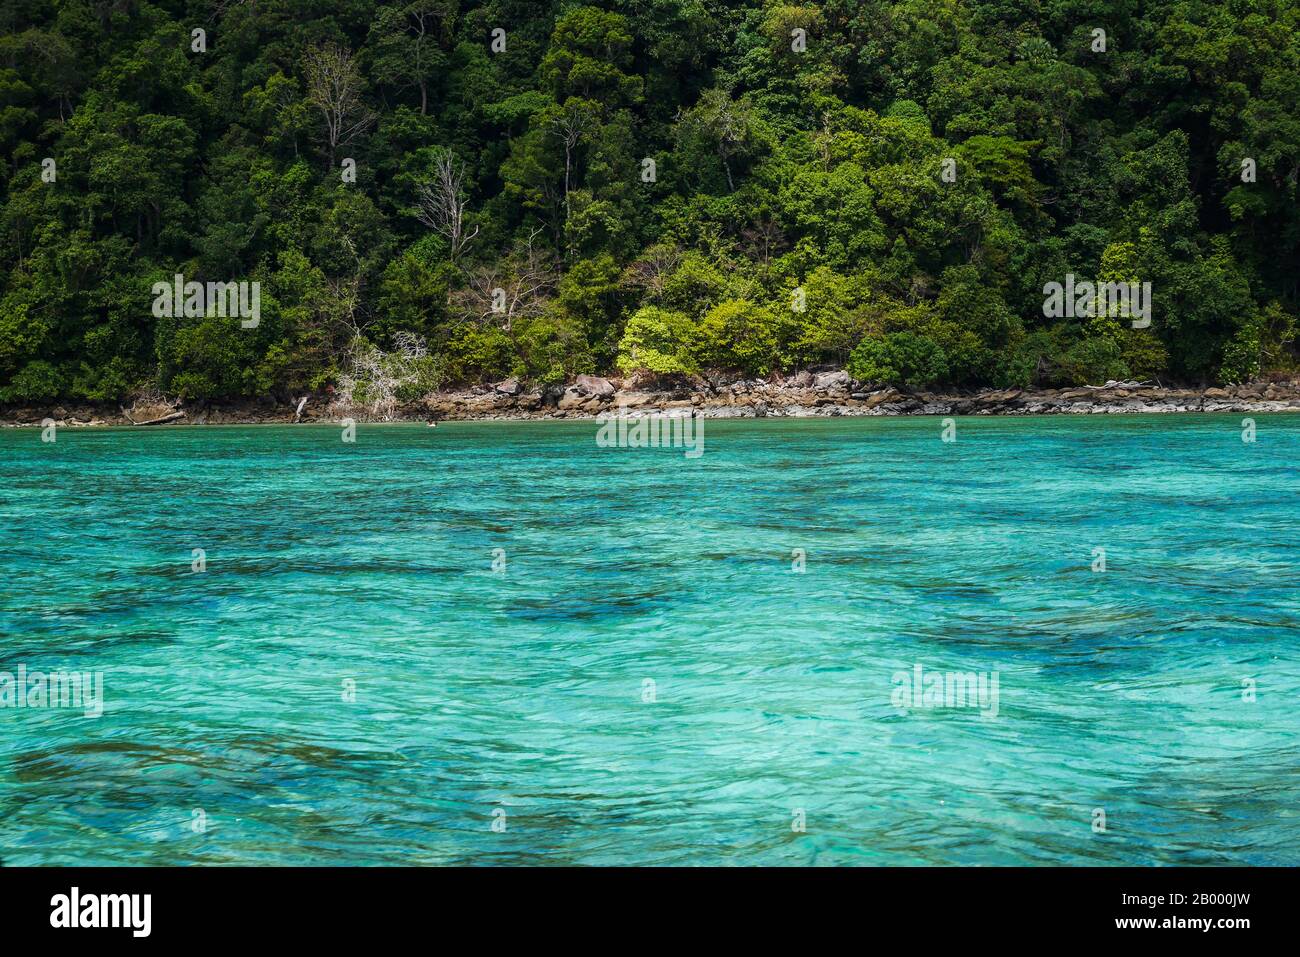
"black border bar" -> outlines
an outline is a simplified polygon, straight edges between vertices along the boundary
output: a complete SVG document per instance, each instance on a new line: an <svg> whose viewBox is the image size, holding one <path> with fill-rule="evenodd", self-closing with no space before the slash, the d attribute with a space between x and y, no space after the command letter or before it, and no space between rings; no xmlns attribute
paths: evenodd
<svg viewBox="0 0 1300 957"><path fill-rule="evenodd" d="M114 940L127 947L185 943L369 944L384 940L468 941L537 943L591 939L613 947L618 941L677 946L684 921L712 939L765 943L769 935L799 928L848 934L850 940L885 942L900 934L917 946L941 949L1091 940L1198 941L1219 947L1293 937L1297 926L1297 871L1289 868L1001 868L734 869L284 868L0 868L0 897L6 940ZM128 928L53 928L53 900L75 887L80 895L150 894L150 934L140 939ZM1118 926L1123 920L1154 920L1152 926ZM1209 929L1186 922L1215 921Z"/></svg>

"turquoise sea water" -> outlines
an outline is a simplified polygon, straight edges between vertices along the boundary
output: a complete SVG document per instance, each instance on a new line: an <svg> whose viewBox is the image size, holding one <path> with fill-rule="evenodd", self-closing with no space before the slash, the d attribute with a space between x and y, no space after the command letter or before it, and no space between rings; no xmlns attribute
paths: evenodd
<svg viewBox="0 0 1300 957"><path fill-rule="evenodd" d="M330 426L61 431L52 445L31 429L0 432L0 669L102 671L103 716L62 708L0 708L0 857L8 864L312 863L317 864L1300 864L1300 416L1257 416L1258 442L1242 443L1240 415L959 419L956 443L942 443L937 418L707 421L701 458L677 450L597 448L593 422L361 426L352 445ZM997 673L999 707L895 707L895 675L936 671ZM205 550L206 569L192 572L194 548Z"/></svg>

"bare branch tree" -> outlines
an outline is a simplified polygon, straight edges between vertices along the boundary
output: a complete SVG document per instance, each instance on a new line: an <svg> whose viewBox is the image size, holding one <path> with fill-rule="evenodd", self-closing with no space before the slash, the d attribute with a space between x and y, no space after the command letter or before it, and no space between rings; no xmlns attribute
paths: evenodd
<svg viewBox="0 0 1300 957"><path fill-rule="evenodd" d="M765 214L740 231L750 257L760 262L765 268L769 265L772 254L785 248L787 244L784 233L779 226L770 216Z"/></svg>
<svg viewBox="0 0 1300 957"><path fill-rule="evenodd" d="M330 42L309 52L305 62L308 101L318 108L325 120L329 147L329 166L333 168L338 147L349 143L374 123L376 115L367 108L361 98L362 80L352 55L347 49Z"/></svg>
<svg viewBox="0 0 1300 957"><path fill-rule="evenodd" d="M449 41L456 14L456 4L445 0L416 0L404 10L410 21L408 32L414 36L412 72L420 92L421 102L421 115L427 114L428 94L428 79L425 62L427 55L425 51L426 41L438 42L435 30L447 34Z"/></svg>
<svg viewBox="0 0 1300 957"><path fill-rule="evenodd" d="M329 313L332 320L346 331L349 340L361 336L366 325L362 308L362 265L354 242L350 234L344 230L339 237L341 245L346 249L354 264L352 275L327 279L327 300L330 305Z"/></svg>
<svg viewBox="0 0 1300 957"><path fill-rule="evenodd" d="M410 0L380 7L367 44L373 77L380 82L401 89L418 88L421 115L427 114L431 81L443 62L442 51L450 48L454 40L454 28L457 18L458 0Z"/></svg>
<svg viewBox="0 0 1300 957"><path fill-rule="evenodd" d="M674 245L666 243L660 243L652 246L644 251L641 256L627 267L622 277L622 282L628 286L642 290L647 298L652 301L658 301L665 291L668 278L680 265L682 258L682 251Z"/></svg>
<svg viewBox="0 0 1300 957"><path fill-rule="evenodd" d="M502 330L513 336L515 320L535 317L543 312L557 283L556 265L552 256L535 242L542 229L534 229L512 252L505 260L475 270L468 277L468 285L454 296L454 302L464 318L482 324L499 324Z"/></svg>
<svg viewBox="0 0 1300 957"><path fill-rule="evenodd" d="M421 223L443 236L449 243L451 259L453 263L478 234L479 226L467 233L464 218L469 200L462 198L465 175L465 168L448 149L436 155L433 178L417 185L418 206L417 217Z"/></svg>
<svg viewBox="0 0 1300 957"><path fill-rule="evenodd" d="M551 119L549 124L550 132L559 139L564 149L565 158L564 193L565 223L569 223L571 210L570 202L571 182L574 152L581 140L589 119L589 115L584 104L570 99L565 105L561 112Z"/></svg>
<svg viewBox="0 0 1300 957"><path fill-rule="evenodd" d="M429 356L424 338L405 330L400 330L393 335L393 347L388 353L359 336L350 343L351 368L340 375L335 396L329 407L329 413L335 416L361 412L370 417L384 421L390 420L401 403L403 390L411 386L418 386L429 377L421 362Z"/></svg>
<svg viewBox="0 0 1300 957"><path fill-rule="evenodd" d="M751 103L747 97L735 101L725 89L714 88L701 94L695 106L684 114L679 125L679 134L701 135L711 143L724 168L729 190L735 190L732 161L739 156L747 155L754 147L754 122Z"/></svg>

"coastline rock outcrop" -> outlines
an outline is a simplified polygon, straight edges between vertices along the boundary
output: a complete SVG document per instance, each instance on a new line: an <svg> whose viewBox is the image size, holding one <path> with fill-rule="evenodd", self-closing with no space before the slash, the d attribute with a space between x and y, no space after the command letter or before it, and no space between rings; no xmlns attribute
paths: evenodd
<svg viewBox="0 0 1300 957"><path fill-rule="evenodd" d="M948 394L858 382L841 369L766 379L657 379L644 374L620 380L591 375L578 376L572 383L530 387L516 378L460 390L436 392L396 410L395 420L590 418L603 414L679 413L684 411L707 418L908 415L992 415L1232 413L1300 412L1300 378L1197 389L1129 381L1108 381L1100 385L1051 389L991 388ZM150 423L221 424L295 422L299 400L266 398L226 404L199 403L185 406L150 396L128 407L89 403L46 407L14 406L0 410L0 423L11 426L37 426L49 418L59 426L132 425ZM324 395L302 408L302 424L338 420ZM367 419L363 409L349 414L361 421Z"/></svg>

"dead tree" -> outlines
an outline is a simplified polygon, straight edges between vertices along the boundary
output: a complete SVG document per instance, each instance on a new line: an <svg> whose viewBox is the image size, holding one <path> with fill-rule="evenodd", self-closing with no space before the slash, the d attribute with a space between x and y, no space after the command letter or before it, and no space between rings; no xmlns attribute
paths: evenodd
<svg viewBox="0 0 1300 957"><path fill-rule="evenodd" d="M564 149L565 166L564 179L564 205L566 234L571 215L570 192L575 150L582 139L589 117L584 105L572 99L565 104L561 112L552 118L548 124L551 133L558 138Z"/></svg>
<svg viewBox="0 0 1300 957"><path fill-rule="evenodd" d="M557 283L556 265L552 256L537 245L536 240L542 230L536 229L517 245L506 259L476 270L467 277L467 286L456 294L454 302L464 319L487 325L496 325L513 338L514 324L517 320L533 318L543 313Z"/></svg>
<svg viewBox="0 0 1300 957"><path fill-rule="evenodd" d="M326 124L330 169L334 167L338 148L351 142L374 123L376 115L367 108L361 98L362 79L351 54L347 49L330 42L309 52L306 59L307 99L321 112Z"/></svg>
<svg viewBox="0 0 1300 957"><path fill-rule="evenodd" d="M466 232L465 213L469 201L462 196L466 169L450 151L441 151L435 158L433 178L417 186L417 219L448 240L451 262L456 262L459 256L478 234L479 229L476 225L471 232Z"/></svg>

